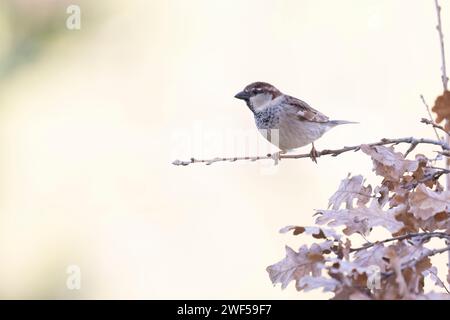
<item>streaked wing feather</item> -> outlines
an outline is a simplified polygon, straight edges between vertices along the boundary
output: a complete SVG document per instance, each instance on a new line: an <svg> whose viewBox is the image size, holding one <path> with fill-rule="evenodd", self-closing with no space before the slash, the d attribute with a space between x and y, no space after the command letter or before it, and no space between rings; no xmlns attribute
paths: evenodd
<svg viewBox="0 0 450 320"><path fill-rule="evenodd" d="M287 96L287 104L295 108L296 114L298 115L299 119L299 120L303 120L320 123L325 123L329 121L329 118L320 112L316 110L310 106L305 102L299 99L289 96Z"/></svg>

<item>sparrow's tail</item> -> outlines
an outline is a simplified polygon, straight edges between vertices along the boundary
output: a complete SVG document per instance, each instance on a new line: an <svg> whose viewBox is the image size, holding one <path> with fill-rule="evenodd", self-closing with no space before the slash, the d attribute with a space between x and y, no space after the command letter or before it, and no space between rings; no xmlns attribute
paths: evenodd
<svg viewBox="0 0 450 320"><path fill-rule="evenodd" d="M332 120L328 122L333 126L335 126L345 124L359 124L359 122L348 121L344 120Z"/></svg>

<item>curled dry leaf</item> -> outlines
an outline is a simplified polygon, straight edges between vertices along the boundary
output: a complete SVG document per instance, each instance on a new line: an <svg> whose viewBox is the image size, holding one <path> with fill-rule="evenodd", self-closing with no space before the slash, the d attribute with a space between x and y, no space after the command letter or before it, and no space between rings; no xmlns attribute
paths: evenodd
<svg viewBox="0 0 450 320"><path fill-rule="evenodd" d="M397 232L393 233L393 236L398 236L410 233L414 233L419 232L420 229L422 225L423 225L419 219L415 218L415 217L412 213L405 211L396 215L396 219L401 222L403 223L404 227Z"/></svg>
<svg viewBox="0 0 450 320"><path fill-rule="evenodd" d="M440 123L444 120L448 120L446 122L445 129L450 132L449 120L450 122L450 92L446 90L442 95L436 98L434 106L432 107L432 111L436 113L437 115L436 119L436 123Z"/></svg>
<svg viewBox="0 0 450 320"><path fill-rule="evenodd" d="M384 207L384 206L389 200L389 190L387 186L383 185L381 186L377 186L374 190L374 192L377 196L378 194L377 199L380 206L380 207Z"/></svg>
<svg viewBox="0 0 450 320"><path fill-rule="evenodd" d="M328 210L318 211L322 214L316 219L316 223L320 225L326 224L331 227L340 226L345 226L347 227L343 230L344 234L349 235L356 233L367 235L373 227L380 226L384 227L392 233L398 232L404 226L402 222L398 221L395 216L406 210L406 205L401 205L384 211L380 206L377 201L372 201L371 206L352 209L332 210Z"/></svg>
<svg viewBox="0 0 450 320"><path fill-rule="evenodd" d="M423 240L419 241L416 243L410 241L411 245L407 243L408 242L404 241L399 241L394 247L393 245L389 247L390 250L394 250L401 263L404 264L413 261L420 261L429 253L429 249L423 246L422 243Z"/></svg>
<svg viewBox="0 0 450 320"><path fill-rule="evenodd" d="M417 294L422 294L424 287L424 281L426 270L429 270L432 266L429 258L430 250L419 244L413 245L408 245L405 241L401 241L396 244L389 246L386 251L386 261L389 265L390 271L394 273L392 277L388 276L386 280L386 290L380 293L380 299L411 299Z"/></svg>
<svg viewBox="0 0 450 320"><path fill-rule="evenodd" d="M449 228L450 228L450 213L448 212L440 212L426 220L416 219L422 229L430 232L438 230L445 230Z"/></svg>
<svg viewBox="0 0 450 320"><path fill-rule="evenodd" d="M391 268L395 273L395 280L398 286L398 293L400 297L403 297L407 295L408 291L408 287L403 275L402 271L401 260L397 255L397 254L394 248L390 247L386 250L386 256L389 260L389 264Z"/></svg>
<svg viewBox="0 0 450 320"><path fill-rule="evenodd" d="M401 204L407 203L407 198L408 200L410 190L406 189L402 185L398 184L391 184L391 191L393 191L393 195L392 196L389 200L389 204L392 208Z"/></svg>
<svg viewBox="0 0 450 320"><path fill-rule="evenodd" d="M436 173L438 173L438 169L427 166L429 165L429 159L424 156L419 154L415 158L419 163L418 169L412 174L412 181L408 183L407 181L402 181L402 187L408 190L412 189L420 183L424 183L427 187L432 188L436 185L440 185L438 181L435 177Z"/></svg>
<svg viewBox="0 0 450 320"><path fill-rule="evenodd" d="M332 238L338 240L342 237L335 230L328 228L314 227L292 226L287 226L279 230L280 233L286 233L292 230L294 235L298 235L304 233L312 236L317 239L327 239Z"/></svg>
<svg viewBox="0 0 450 320"><path fill-rule="evenodd" d="M362 267L366 267L375 266L379 267L381 272L386 272L386 261L384 260L386 248L381 244L377 244L372 247L365 250L360 250L354 253L354 263Z"/></svg>
<svg viewBox="0 0 450 320"><path fill-rule="evenodd" d="M438 271L436 267L432 267L430 268L425 270L421 273L426 277L429 277L434 284L435 285L441 288L445 287L444 286L444 285L437 275L438 273Z"/></svg>
<svg viewBox="0 0 450 320"><path fill-rule="evenodd" d="M432 217L436 214L442 212L447 212L450 207L450 191L438 192L433 191L428 188L424 185L420 184L413 193L409 197L410 210L414 215L415 217L420 219L425 220Z"/></svg>
<svg viewBox="0 0 450 320"><path fill-rule="evenodd" d="M351 247L351 243L350 239L346 238L344 242L340 240L333 244L332 248L331 248L333 252L339 259L343 259L348 261L350 259Z"/></svg>
<svg viewBox="0 0 450 320"><path fill-rule="evenodd" d="M406 160L403 155L403 154L399 152L395 152L393 147L377 146L361 145L361 150L372 158L374 166L374 170L376 174L382 176L387 180L398 182L397 181L401 178L405 172L412 172L417 170L420 161L414 160Z"/></svg>
<svg viewBox="0 0 450 320"><path fill-rule="evenodd" d="M320 275L325 259L322 253L322 248L318 245L314 246L314 245L309 248L304 244L297 252L286 245L286 257L282 260L275 264L267 267L267 271L273 284L281 283L282 290L292 281L296 281L296 285L297 289L300 288L299 282L304 276L311 275L316 277Z"/></svg>
<svg viewBox="0 0 450 320"><path fill-rule="evenodd" d="M371 197L372 188L370 185L366 187L364 185L364 181L363 176L359 175L352 177L348 176L348 177L342 180L337 191L335 192L329 200L329 204L328 207L337 210L343 203L347 209L353 208L354 199L357 199L357 207L363 206L368 203Z"/></svg>

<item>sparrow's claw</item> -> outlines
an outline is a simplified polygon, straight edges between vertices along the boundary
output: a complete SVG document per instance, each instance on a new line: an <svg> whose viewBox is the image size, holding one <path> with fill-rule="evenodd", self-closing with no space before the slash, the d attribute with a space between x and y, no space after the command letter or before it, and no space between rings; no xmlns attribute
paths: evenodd
<svg viewBox="0 0 450 320"><path fill-rule="evenodd" d="M317 164L317 157L321 156L320 155L316 149L315 150L314 144L312 144L312 148L310 152L310 156L311 160Z"/></svg>

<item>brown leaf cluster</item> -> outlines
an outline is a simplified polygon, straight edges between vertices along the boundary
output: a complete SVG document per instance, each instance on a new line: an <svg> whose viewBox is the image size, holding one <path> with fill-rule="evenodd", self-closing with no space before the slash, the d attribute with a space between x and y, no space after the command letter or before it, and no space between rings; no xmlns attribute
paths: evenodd
<svg viewBox="0 0 450 320"><path fill-rule="evenodd" d="M359 207L364 206L370 200L372 191L372 187L369 185L364 187L364 180L361 175L350 177L350 173L345 180L344 178L340 184L338 189L332 196L329 200L329 204L328 207L337 210L343 203L347 209L353 208L355 198L357 201L356 206Z"/></svg>
<svg viewBox="0 0 450 320"><path fill-rule="evenodd" d="M429 240L435 237L441 240L441 245L445 245L445 239L450 239L450 191L444 191L438 180L441 175L424 155L417 155L414 160L405 159L403 154L392 147L362 145L361 150L372 158L374 172L382 178L382 182L374 188L366 184L362 175L348 176L341 181L336 192L330 197L327 210L317 210L316 226L287 226L279 231L283 233L291 231L295 235L309 235L322 241L309 247L303 244L298 252L286 247L286 258L267 268L270 278L274 284L281 283L282 288L286 288L291 281L295 282L296 289L307 291L319 288L326 292L334 292L334 299L447 299L450 295L442 291L444 282L439 279L437 267L432 265L430 257L438 253L446 252L447 248L435 251L429 248ZM361 235L367 240L374 228L382 229L391 234L391 238L368 242L360 246L352 246L353 237ZM424 292L425 281L431 281L441 292ZM447 280L450 283L450 272Z"/></svg>

